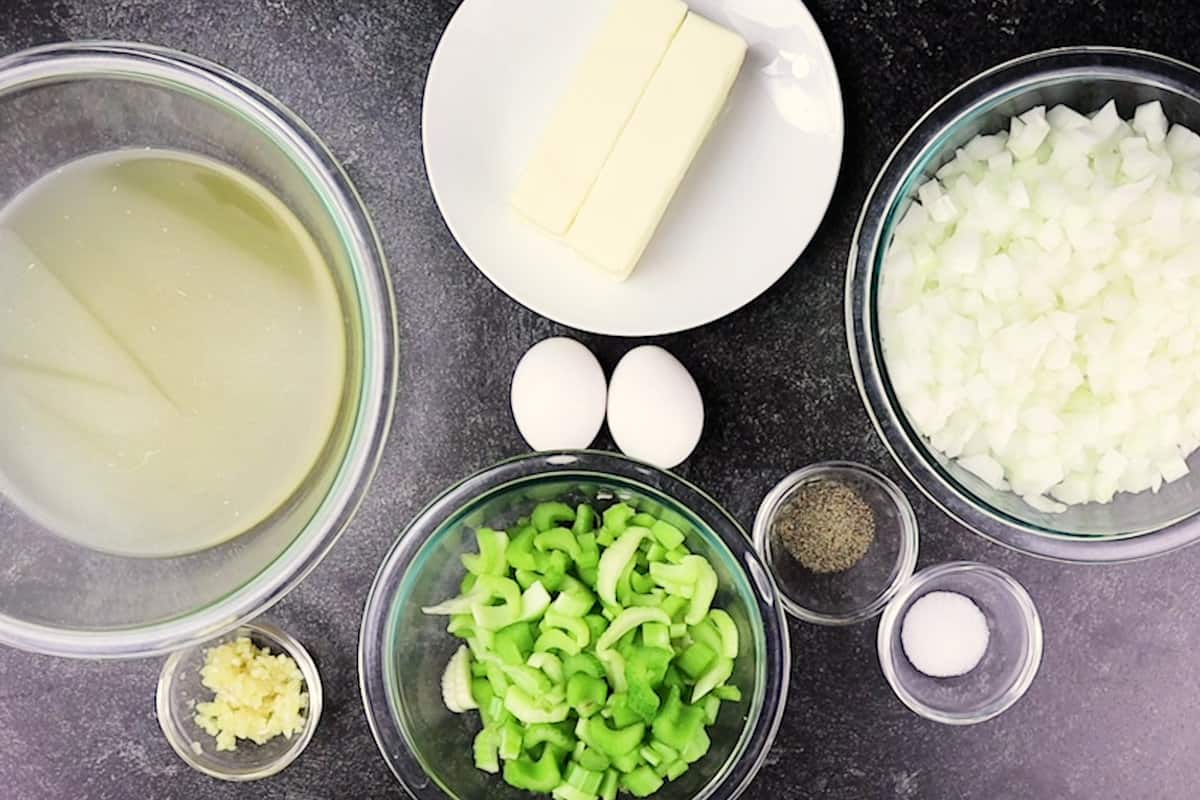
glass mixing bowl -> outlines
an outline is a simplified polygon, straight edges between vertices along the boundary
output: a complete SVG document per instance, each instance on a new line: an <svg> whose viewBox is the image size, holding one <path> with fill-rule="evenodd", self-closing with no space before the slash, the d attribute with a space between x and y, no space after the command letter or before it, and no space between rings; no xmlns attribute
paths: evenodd
<svg viewBox="0 0 1200 800"><path fill-rule="evenodd" d="M846 315L850 352L860 392L875 426L894 458L926 495L959 522L989 539L1036 556L1076 562L1122 562L1166 553L1200 539L1200 453L1188 460L1193 471L1186 477L1163 487L1158 493L1118 494L1111 504L1081 504L1059 514L1038 512L1012 493L993 489L931 448L908 421L893 390L883 355L876 308L882 263L896 225L910 205L917 188L974 136L1007 128L1008 119L1036 106L1063 103L1088 114L1114 98L1123 117L1129 119L1137 105L1158 99L1170 120L1200 130L1200 69L1151 53L1113 48L1079 47L1046 51L1003 64L966 82L928 111L899 144L879 174L862 213L849 260L846 291Z"/></svg>
<svg viewBox="0 0 1200 800"><path fill-rule="evenodd" d="M178 52L136 44L97 42L40 47L0 59L0 206L49 171L90 153L147 146L188 151L235 166L273 191L303 221L331 268L343 310L347 342L345 388L332 435L306 480L274 514L245 533L217 547L177 558L131 558L101 553L73 543L36 524L12 502L0 495L0 564L5 564L0 589L0 643L51 654L94 658L144 656L183 648L209 639L262 612L295 586L326 554L360 503L375 467L391 420L396 371L395 311L383 256L368 215L345 173L311 130L267 93L217 65Z"/></svg>
<svg viewBox="0 0 1200 800"><path fill-rule="evenodd" d="M790 666L789 640L783 610L773 581L738 524L710 498L680 478L620 456L591 452L533 454L508 461L463 480L429 505L400 536L379 571L367 602L360 641L359 670L364 702L370 727L390 769L415 800L475 799L512 800L529 796L474 768L471 752L478 722L445 710L439 685L446 662L461 642L446 632L446 618L423 615L420 609L457 595L463 571L458 556L474 548L473 528L486 524L503 527L543 500L564 497L604 504L617 497L645 510L674 512L686 529L688 547L710 559L721 580L716 602L729 611L739 628L741 651L731 681L744 691L737 716L725 708L711 732L712 749L677 781L665 785L655 797L727 800L741 795L765 761L784 711Z"/></svg>

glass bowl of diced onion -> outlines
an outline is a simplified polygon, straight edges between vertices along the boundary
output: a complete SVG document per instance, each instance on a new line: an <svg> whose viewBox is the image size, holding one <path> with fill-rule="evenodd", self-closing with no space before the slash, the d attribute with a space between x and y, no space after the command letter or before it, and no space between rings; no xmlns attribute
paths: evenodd
<svg viewBox="0 0 1200 800"><path fill-rule="evenodd" d="M507 785L502 776L475 769L472 743L480 727L477 714L455 714L447 709L442 692L442 674L461 642L447 633L447 618L421 611L458 594L464 570L459 556L475 550L475 532L479 527L508 527L543 501L592 504L599 511L617 501L654 515L670 515L692 553L706 557L719 577L714 606L724 607L738 628L739 652L730 681L740 689L740 699L722 709L709 733L710 750L677 779L663 784L654 797L727 800L742 796L765 761L782 718L791 666L788 634L783 609L773 580L734 519L702 491L673 475L614 454L591 452L536 453L507 461L462 480L433 501L401 534L379 570L367 602L360 639L359 674L368 721L384 759L400 783L415 800L476 799L514 800L535 796Z"/></svg>
<svg viewBox="0 0 1200 800"><path fill-rule="evenodd" d="M1106 563L1136 560L1170 552L1200 539L1200 455L1192 454L1174 472L1144 491L1116 491L1106 503L1087 496L1072 504L1029 502L1014 492L1006 481L988 480L965 468L919 432L909 409L901 403L881 332L880 298L885 263L898 226L917 201L936 199L919 193L977 136L1009 131L1013 119L1040 107L1064 106L1091 117L1111 102L1122 120L1131 120L1140 106L1157 101L1170 122L1200 131L1200 69L1163 56L1120 48L1074 47L1041 52L1000 65L962 84L926 113L905 136L882 169L864 207L849 260L846 290L847 329L852 360L860 392L875 427L896 461L923 492L953 518L975 532L997 542L1032 555L1071 562ZM1147 414L1134 422L1153 427L1158 418ZM955 337L949 326L934 338ZM1119 372L1121 365L1115 361L1107 365Z"/></svg>

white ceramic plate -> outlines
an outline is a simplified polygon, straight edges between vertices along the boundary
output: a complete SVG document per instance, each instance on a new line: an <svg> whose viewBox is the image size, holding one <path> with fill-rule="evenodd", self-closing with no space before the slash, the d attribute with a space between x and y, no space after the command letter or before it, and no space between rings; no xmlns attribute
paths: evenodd
<svg viewBox="0 0 1200 800"><path fill-rule="evenodd" d="M761 294L786 272L811 240L831 200L841 160L844 130L841 92L830 53L811 15L799 0L690 0L691 9L743 35L751 49L726 110L699 154L633 277L619 284L596 270L566 247L515 216L507 200L578 62L610 7L610 0L465 0L445 31L430 68L423 110L424 153L434 196L453 235L478 268L503 291L537 313L575 329L611 335L642 336L670 333L702 325L735 311Z"/></svg>

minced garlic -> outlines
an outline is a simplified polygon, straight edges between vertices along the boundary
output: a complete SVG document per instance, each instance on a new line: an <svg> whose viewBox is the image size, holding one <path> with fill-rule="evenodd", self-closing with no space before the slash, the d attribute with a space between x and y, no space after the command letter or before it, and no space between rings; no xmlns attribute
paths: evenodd
<svg viewBox="0 0 1200 800"><path fill-rule="evenodd" d="M195 723L215 738L218 751L235 750L237 739L247 739L261 745L281 734L289 738L304 727L308 696L303 690L303 675L294 660L285 654L272 655L269 648L258 648L245 636L234 641L208 650L201 671L202 684L215 693L213 701L196 704Z"/></svg>

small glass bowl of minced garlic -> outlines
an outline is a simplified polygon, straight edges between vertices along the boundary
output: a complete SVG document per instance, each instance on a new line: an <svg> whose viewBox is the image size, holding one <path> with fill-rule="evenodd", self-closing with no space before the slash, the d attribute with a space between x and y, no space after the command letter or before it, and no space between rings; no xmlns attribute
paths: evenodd
<svg viewBox="0 0 1200 800"><path fill-rule="evenodd" d="M322 687L315 663L301 644L287 633L264 621L249 622L219 639L170 655L164 665L157 690L157 715L164 734L177 754L194 769L216 778L233 781L257 780L276 774L295 760L308 744L316 728L322 708Z"/></svg>
<svg viewBox="0 0 1200 800"><path fill-rule="evenodd" d="M787 476L767 494L756 516L753 533L754 545L774 575L786 611L801 620L824 625L847 625L876 617L904 583L912 577L917 562L918 530L915 515L905 495L890 479L870 467L847 462L826 462L805 467Z"/></svg>

